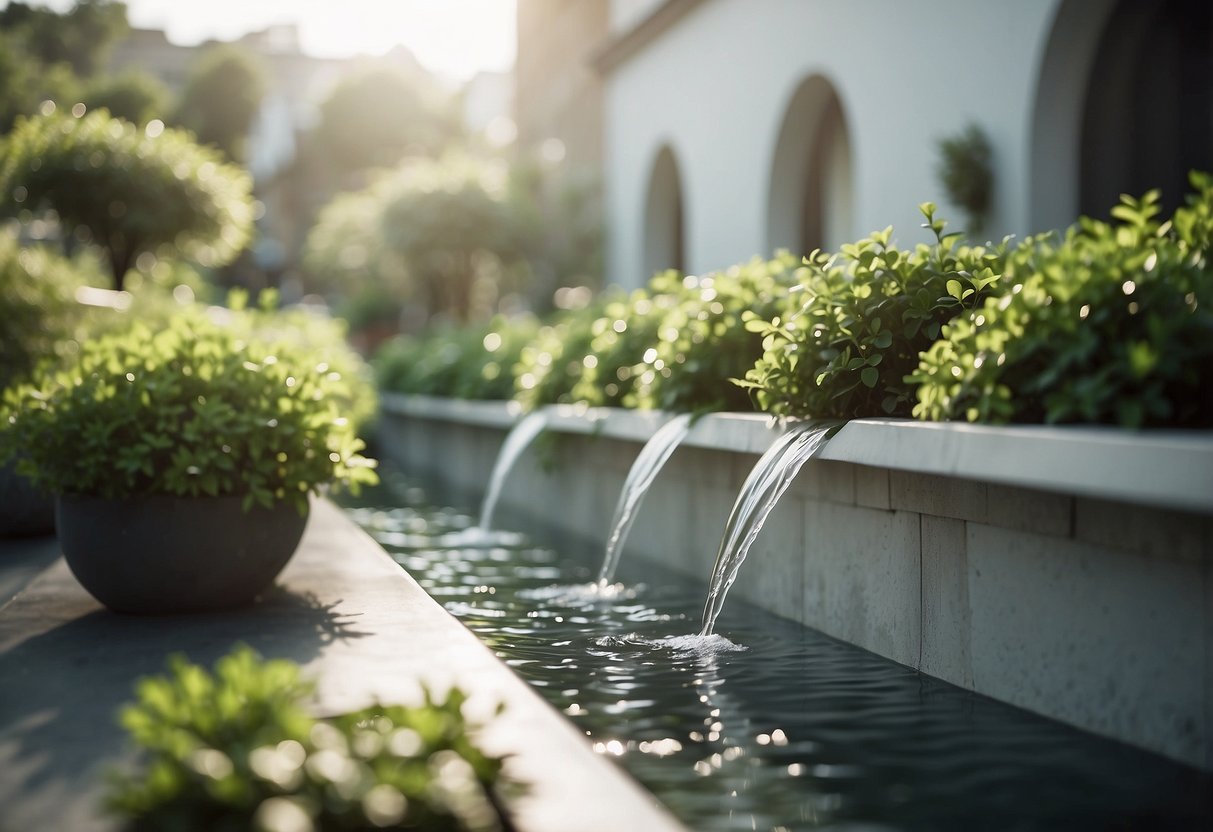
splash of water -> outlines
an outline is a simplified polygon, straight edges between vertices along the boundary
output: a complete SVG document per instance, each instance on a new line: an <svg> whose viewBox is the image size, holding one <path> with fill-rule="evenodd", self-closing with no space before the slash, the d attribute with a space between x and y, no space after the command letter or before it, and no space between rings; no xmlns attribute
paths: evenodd
<svg viewBox="0 0 1213 832"><path fill-rule="evenodd" d="M638 514L638 509L660 471L690 430L691 414L681 414L673 418L656 431L639 453L627 476L613 515L610 534L607 540L604 559L597 582L603 588L611 585L628 535Z"/></svg>
<svg viewBox="0 0 1213 832"><path fill-rule="evenodd" d="M481 507L480 518L477 528L484 532L491 530L494 512L507 476L520 456L547 426L548 420L546 413L536 412L530 414L516 424L507 436L496 459L491 475L487 492Z"/></svg>
<svg viewBox="0 0 1213 832"><path fill-rule="evenodd" d="M804 464L821 449L834 425L798 425L781 437L763 454L749 474L730 512L713 570L703 615L701 636L711 636L728 591L736 579L739 569L772 510Z"/></svg>

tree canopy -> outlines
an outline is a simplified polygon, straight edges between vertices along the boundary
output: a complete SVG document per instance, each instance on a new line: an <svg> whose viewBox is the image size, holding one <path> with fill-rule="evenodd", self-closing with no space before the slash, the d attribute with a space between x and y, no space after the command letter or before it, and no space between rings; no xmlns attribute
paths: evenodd
<svg viewBox="0 0 1213 832"><path fill-rule="evenodd" d="M0 210L26 220L52 211L66 233L101 247L108 256L115 288L122 289L126 273L142 252L177 254L197 260L202 266L219 266L231 261L248 243L252 225L251 181L246 171L225 162L217 151L197 145L186 132L154 124L143 130L102 110L79 117L55 113L19 120L13 132L0 143Z"/></svg>
<svg viewBox="0 0 1213 832"><path fill-rule="evenodd" d="M247 52L237 47L224 45L212 48L202 55L194 66L184 89L175 122L193 131L200 143L215 145L233 161L245 161L247 137L264 94L265 84L263 70Z"/></svg>

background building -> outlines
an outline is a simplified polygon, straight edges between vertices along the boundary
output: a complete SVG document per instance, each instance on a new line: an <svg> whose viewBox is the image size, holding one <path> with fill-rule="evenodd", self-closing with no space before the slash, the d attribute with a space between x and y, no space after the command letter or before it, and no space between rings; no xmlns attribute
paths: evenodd
<svg viewBox="0 0 1213 832"><path fill-rule="evenodd" d="M1201 0L945 0L910 4L893 0L613 0L607 4L608 36L596 46L595 64L602 76L603 167L609 280L627 286L640 285L657 269L672 266L696 272L718 269L785 246L799 252L837 244L892 224L901 244L923 239L917 205L935 200L954 228L964 227L963 213L949 204L936 172L939 141L974 123L993 146L994 200L983 235L995 238L1066 226L1082 212L1104 215L1120 194L1159 186L1169 207L1181 201L1189 168L1213 168L1213 5ZM553 32L547 40L567 50L536 71L523 32L541 30L540 13L555 23L603 3L521 1L519 8L519 134L539 98L561 99L586 45Z"/></svg>

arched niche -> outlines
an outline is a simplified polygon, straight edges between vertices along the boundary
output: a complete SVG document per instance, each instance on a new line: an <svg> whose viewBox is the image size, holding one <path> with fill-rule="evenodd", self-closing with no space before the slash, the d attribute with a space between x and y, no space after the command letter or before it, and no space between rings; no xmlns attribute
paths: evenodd
<svg viewBox="0 0 1213 832"><path fill-rule="evenodd" d="M667 144L658 152L651 169L644 211L643 244L643 264L645 277L670 268L685 271L684 213L681 181L678 164L671 148Z"/></svg>
<svg viewBox="0 0 1213 832"><path fill-rule="evenodd" d="M1065 227L1083 213L1105 218L1121 193L1140 194L1151 188L1161 188L1167 210L1181 203L1187 188L1187 170L1213 167L1213 5L1206 0L1062 0L1051 27L1037 81L1031 133L1030 220L1033 230Z"/></svg>
<svg viewBox="0 0 1213 832"><path fill-rule="evenodd" d="M774 153L768 191L767 221L769 249L786 248L798 253L806 253L816 248L832 249L854 238L853 160L848 122L841 100L832 84L823 76L815 75L800 83L786 108Z"/></svg>

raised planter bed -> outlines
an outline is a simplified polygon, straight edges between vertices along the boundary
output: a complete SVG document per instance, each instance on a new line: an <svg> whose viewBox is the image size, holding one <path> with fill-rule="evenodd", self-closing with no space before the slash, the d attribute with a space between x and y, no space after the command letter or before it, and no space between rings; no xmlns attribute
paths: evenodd
<svg viewBox="0 0 1213 832"><path fill-rule="evenodd" d="M732 592L783 615L947 681L1204 768L1213 764L1213 434L1185 432L1138 434L1095 428L995 427L861 419L845 426L802 471L758 540ZM560 406L548 409L550 437L523 456L502 497L502 520L554 541L601 547L619 489L640 446L669 415ZM623 556L650 558L700 580L707 579L730 506L754 461L782 429L761 415L717 414L701 419L653 486ZM509 404L386 396L380 450L413 473L439 481L471 503L481 496L502 438L520 414Z"/></svg>

